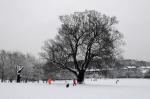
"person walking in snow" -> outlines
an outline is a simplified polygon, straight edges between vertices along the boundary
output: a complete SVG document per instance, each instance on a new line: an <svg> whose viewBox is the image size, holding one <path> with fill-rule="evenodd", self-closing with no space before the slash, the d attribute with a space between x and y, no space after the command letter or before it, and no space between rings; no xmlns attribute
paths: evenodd
<svg viewBox="0 0 150 99"><path fill-rule="evenodd" d="M73 86L76 86L76 81L77 80L73 79Z"/></svg>
<svg viewBox="0 0 150 99"><path fill-rule="evenodd" d="M51 84L53 80L49 78L48 81L49 84Z"/></svg>

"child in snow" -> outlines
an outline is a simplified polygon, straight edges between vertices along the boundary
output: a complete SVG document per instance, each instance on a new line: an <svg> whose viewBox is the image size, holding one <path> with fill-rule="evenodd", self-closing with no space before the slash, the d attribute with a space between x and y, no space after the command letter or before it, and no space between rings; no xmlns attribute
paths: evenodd
<svg viewBox="0 0 150 99"><path fill-rule="evenodd" d="M77 80L73 79L73 86L76 86L76 81Z"/></svg>
<svg viewBox="0 0 150 99"><path fill-rule="evenodd" d="M48 83L51 84L52 83L52 79L48 79Z"/></svg>

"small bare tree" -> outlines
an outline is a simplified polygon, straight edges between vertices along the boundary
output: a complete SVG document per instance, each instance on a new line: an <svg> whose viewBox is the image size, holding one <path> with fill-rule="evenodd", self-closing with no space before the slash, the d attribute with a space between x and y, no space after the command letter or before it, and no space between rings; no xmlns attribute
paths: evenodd
<svg viewBox="0 0 150 99"><path fill-rule="evenodd" d="M4 80L4 68L5 64L6 52L3 50L1 50L0 53L0 59L1 63L0 61L1 73L1 82L5 81Z"/></svg>
<svg viewBox="0 0 150 99"><path fill-rule="evenodd" d="M17 71L17 83L20 83L21 77L21 71L22 71L24 67L20 65L19 65L16 67Z"/></svg>
<svg viewBox="0 0 150 99"><path fill-rule="evenodd" d="M72 13L74 14L68 15L60 16L60 20L62 23L55 40L50 40L46 41L44 47L43 45L44 52L40 54L47 60L47 61L52 62L58 66L68 70L74 74L77 78L78 83L82 84L84 82L84 78L85 72L89 66L90 62L95 59L97 59L106 63L110 63L108 61L115 59L117 55L117 46L122 43L120 43L122 36L120 32L116 29L115 29L114 25L118 23L118 22L115 17L110 17L93 10L89 10L91 11L78 12ZM73 62L73 66L66 65L70 62ZM81 62L82 59L82 64Z"/></svg>

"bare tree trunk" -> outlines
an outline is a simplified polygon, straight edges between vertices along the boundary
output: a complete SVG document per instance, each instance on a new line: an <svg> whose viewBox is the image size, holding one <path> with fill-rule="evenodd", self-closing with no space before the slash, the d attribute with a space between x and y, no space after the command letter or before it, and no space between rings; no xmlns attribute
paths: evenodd
<svg viewBox="0 0 150 99"><path fill-rule="evenodd" d="M4 64L4 60L1 56L2 60L2 75L1 82L4 82L4 68L5 62Z"/></svg>
<svg viewBox="0 0 150 99"><path fill-rule="evenodd" d="M17 74L17 83L21 83L20 82L21 77L20 74Z"/></svg>
<svg viewBox="0 0 150 99"><path fill-rule="evenodd" d="M78 84L83 84L84 82L85 70L80 70L78 75L77 76L77 80Z"/></svg>
<svg viewBox="0 0 150 99"><path fill-rule="evenodd" d="M23 68L23 66L17 66L17 83L20 83L21 76L21 72Z"/></svg>
<svg viewBox="0 0 150 99"><path fill-rule="evenodd" d="M1 82L5 81L4 80L4 72L2 68L2 75Z"/></svg>

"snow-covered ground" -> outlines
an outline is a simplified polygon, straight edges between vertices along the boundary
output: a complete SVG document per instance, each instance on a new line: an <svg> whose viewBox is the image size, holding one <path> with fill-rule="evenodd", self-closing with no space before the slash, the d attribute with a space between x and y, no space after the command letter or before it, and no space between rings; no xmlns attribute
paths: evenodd
<svg viewBox="0 0 150 99"><path fill-rule="evenodd" d="M89 80L85 80L85 84L82 85L72 86L72 81L66 81L70 83L70 87L68 88L65 87L66 83L65 81L57 81L53 82L50 86L49 84L40 82L41 83L0 83L0 99L150 99L150 79L119 79L119 81L117 85L116 83L116 79L102 79L95 81L91 81L91 79L87 79Z"/></svg>

